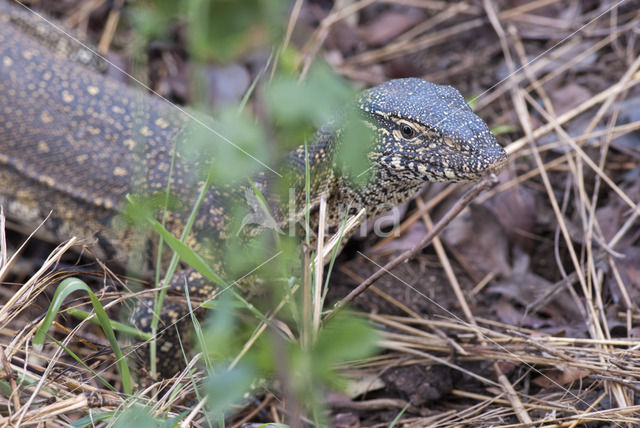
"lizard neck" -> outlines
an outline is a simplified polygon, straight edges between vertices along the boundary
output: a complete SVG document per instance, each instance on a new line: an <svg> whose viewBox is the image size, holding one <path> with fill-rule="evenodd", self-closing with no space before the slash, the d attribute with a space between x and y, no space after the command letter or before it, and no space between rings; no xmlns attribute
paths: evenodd
<svg viewBox="0 0 640 428"><path fill-rule="evenodd" d="M360 186L340 177L336 179L331 196L328 200L328 211L336 214L337 225L333 220L331 226L339 226L344 220L345 215L354 215L364 208L366 219L370 219L387 212L396 206L412 198L424 185L424 181L404 179L388 172L386 169L378 168L374 166L372 174L366 184Z"/></svg>

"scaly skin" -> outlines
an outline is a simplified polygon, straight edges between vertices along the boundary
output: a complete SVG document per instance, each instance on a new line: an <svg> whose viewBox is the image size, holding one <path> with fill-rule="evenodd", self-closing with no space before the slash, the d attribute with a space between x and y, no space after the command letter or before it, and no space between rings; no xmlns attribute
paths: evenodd
<svg viewBox="0 0 640 428"><path fill-rule="evenodd" d="M0 191L0 201L9 216L29 225L38 224L52 211L51 219L44 226L52 239L62 240L74 235L97 241L93 248L100 257L122 262L132 253L140 255L139 265L145 264L144 245L134 239L135 233L119 216L127 194L141 195L162 194L167 185L173 150L189 144L193 126L186 115L164 102L56 56L0 14ZM410 198L428 181L473 181L506 163L506 155L483 121L473 113L456 89L412 78L393 80L363 92L355 103L364 120L373 131L367 157L371 168L371 178L364 186L356 187L340 175L340 160L336 156L343 131L351 124L342 122L337 128L326 127L318 131L309 149L312 174L312 200L316 201L322 191L327 194L329 230L336 230L347 214L347 207L367 208L367 217L373 217ZM220 186L209 189L198 213L189 244L206 257L215 269L223 270L218 251L230 237L230 206L235 201L244 200L244 188ZM173 169L171 192L177 201L168 214L166 228L177 236L181 233L188 212L199 192L200 184L191 174L206 161L177 157ZM189 292L192 297L210 297L216 288L193 272L189 272ZM289 155L296 186L304 181L304 150L302 146ZM172 374L179 366L170 338L161 347L165 353L161 373ZM148 305L141 305L136 312L136 324L148 331L151 314ZM175 322L184 311L173 307L162 312L164 322ZM181 279L172 287L180 292L185 280ZM256 183L268 192L266 181L259 178ZM313 209L311 223L317 225L317 213ZM285 223L287 219L277 213L277 220Z"/></svg>

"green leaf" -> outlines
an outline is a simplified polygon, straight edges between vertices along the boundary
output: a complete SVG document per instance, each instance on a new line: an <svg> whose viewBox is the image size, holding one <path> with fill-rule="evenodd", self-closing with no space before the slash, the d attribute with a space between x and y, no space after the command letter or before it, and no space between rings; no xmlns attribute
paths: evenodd
<svg viewBox="0 0 640 428"><path fill-rule="evenodd" d="M356 109L347 109L345 116L347 117L346 122L350 125L345 128L342 134L340 143L337 147L337 154L333 156L339 160L339 174L345 177L347 181L356 186L362 186L370 181L372 171L371 166L371 162L368 157L368 153L373 149L372 142L375 141L375 136L371 128L367 126L361 114Z"/></svg>
<svg viewBox="0 0 640 428"><path fill-rule="evenodd" d="M117 418L113 426L115 428L127 428L131 427L142 428L156 428L162 425L154 419L149 412L149 410L141 406L136 405L127 409L121 414Z"/></svg>
<svg viewBox="0 0 640 428"><path fill-rule="evenodd" d="M257 124L255 120L245 112L240 112L235 108L228 106L216 112L217 119L213 120L203 114L196 114L197 120L190 122L189 143L179 147L179 151L192 165L194 175L193 180L201 180L209 174L213 180L219 188L227 184L233 184L240 180L245 180L263 170L270 162L270 153L263 128Z"/></svg>
<svg viewBox="0 0 640 428"><path fill-rule="evenodd" d="M7 397L10 397L13 392L11 387L9 383L7 381L3 380L0 379L0 393Z"/></svg>
<svg viewBox="0 0 640 428"><path fill-rule="evenodd" d="M230 370L224 370L218 373L214 373L209 376L207 389L209 398L208 400L209 410L216 415L221 414L228 410L230 406L240 401L245 393L249 391L252 383L255 377L255 372L247 366L243 365L239 365Z"/></svg>
<svg viewBox="0 0 640 428"><path fill-rule="evenodd" d="M283 122L286 126L301 122L312 122L316 124L322 124L335 119L336 115L354 100L355 93L345 80L333 73L327 65L317 65L312 68L306 81L299 83L296 78L282 75L277 76L266 90L265 94L269 109L276 122Z"/></svg>
<svg viewBox="0 0 640 428"><path fill-rule="evenodd" d="M324 364L329 365L334 365L367 357L373 355L376 349L376 344L378 340L378 335L375 331L368 323L352 314L338 314L336 317L328 321L319 332L318 338L315 346L313 350L315 361L320 361Z"/></svg>
<svg viewBox="0 0 640 428"><path fill-rule="evenodd" d="M218 305L207 321L204 337L200 346L214 361L232 355L238 343L234 340L237 336L237 330L234 321L234 315L239 307L231 302L230 295L224 294L217 300Z"/></svg>
<svg viewBox="0 0 640 428"><path fill-rule="evenodd" d="M69 426L75 428L94 427L97 425L96 422L109 421L113 419L116 414L114 411L100 412L93 409L89 409L89 415L85 416L70 423Z"/></svg>
<svg viewBox="0 0 640 428"><path fill-rule="evenodd" d="M517 132L518 128L512 125L508 124L504 124L502 125L498 125L491 127L491 131L494 136L498 136L504 134Z"/></svg>
<svg viewBox="0 0 640 428"><path fill-rule="evenodd" d="M183 1L187 14L189 47L192 54L205 61L212 60L226 61L248 52L259 45L264 45L265 41L272 39L281 33L286 3L281 0L264 1L260 0L211 0L207 1Z"/></svg>
<svg viewBox="0 0 640 428"><path fill-rule="evenodd" d="M472 111L476 111L475 110L479 101L479 96L475 95L472 96L467 98L466 97L466 101L472 110Z"/></svg>

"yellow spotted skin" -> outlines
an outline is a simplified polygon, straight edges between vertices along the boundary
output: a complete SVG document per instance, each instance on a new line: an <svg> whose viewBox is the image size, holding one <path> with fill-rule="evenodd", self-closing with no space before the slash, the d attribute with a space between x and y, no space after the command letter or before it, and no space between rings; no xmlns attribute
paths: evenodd
<svg viewBox="0 0 640 428"><path fill-rule="evenodd" d="M74 235L95 241L95 254L122 263L137 254L140 266L153 259L148 243L136 241L136 230L120 217L127 193L144 198L163 194L169 180L172 199L166 218L166 229L179 237L203 182L197 174L209 160L183 154L181 150L192 142L193 125L185 114L161 100L99 74L49 50L12 20L5 3L0 2L0 193L0 203L10 217L33 226L52 213L44 228L53 240L62 240ZM346 215L365 207L370 218L413 196L426 181L472 181L505 163L506 155L485 124L470 109L456 89L416 79L393 80L363 92L355 104L374 136L366 149L372 177L364 186L353 186L342 174L341 160L336 156L343 131L350 123L329 124L318 131L308 149L312 176L312 201L317 201L321 192L328 196L328 231L337 229ZM242 200L253 215L257 208L246 202L246 187L213 186L205 196L188 242L219 272L225 271L221 255L230 236L231 204ZM191 269L175 277L171 289L180 292L187 283L191 297L211 297L216 288ZM168 329L170 334L160 341L160 372L167 376L181 367L180 346L176 346L175 329ZM301 215L304 198L304 149L300 147L289 155L293 187L298 189L294 215ZM167 327L186 314L183 305L168 303L160 316ZM133 316L140 329L148 330L151 318L150 301L143 301ZM287 210L275 202L274 213L279 226L288 223ZM263 174L254 181L261 191L269 192L269 179ZM313 226L318 222L315 208L311 220ZM248 235L259 228L247 226Z"/></svg>
<svg viewBox="0 0 640 428"><path fill-rule="evenodd" d="M47 49L9 23L0 25L0 176L3 184L0 197L9 213L30 223L39 222L53 209L53 219L44 227L59 240L74 234L88 238L94 237L100 242L96 249L99 255L123 261L130 245L127 230L114 224L122 220L117 215L123 207L125 194L145 195L162 193L167 185L174 141L187 141L190 130L187 117L166 103L51 54ZM191 164L177 162L172 175L172 194L185 206L192 205L200 184L189 171L198 167L195 159ZM222 211L216 210L218 191L212 188L203 203L208 229L223 231L228 220ZM175 216L169 216L169 226L177 230L185 221L176 209Z"/></svg>

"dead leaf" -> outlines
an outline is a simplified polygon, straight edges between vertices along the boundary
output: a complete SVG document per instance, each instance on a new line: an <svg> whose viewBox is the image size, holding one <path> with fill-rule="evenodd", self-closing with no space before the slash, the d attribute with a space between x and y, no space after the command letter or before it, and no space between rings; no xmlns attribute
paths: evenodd
<svg viewBox="0 0 640 428"><path fill-rule="evenodd" d="M483 277L487 273L492 272L499 275L511 275L511 269L508 259L508 242L504 228L493 211L484 206L472 205L469 214L459 216L448 226L443 230L442 235L443 240L456 251L459 258L463 259L466 266L480 273L479 277Z"/></svg>
<svg viewBox="0 0 640 428"><path fill-rule="evenodd" d="M380 15L377 19L365 26L359 29L359 33L363 41L369 45L381 45L386 43L416 25L424 19L424 15L420 10L411 8L401 12L393 11L389 11Z"/></svg>
<svg viewBox="0 0 640 428"><path fill-rule="evenodd" d="M488 292L496 293L513 301L522 307L512 309L520 314L519 319L514 319L514 314L503 307L499 306L495 309L501 309L500 317L506 322L533 328L540 328L544 326L565 327L577 322L582 322L582 315L566 289L559 289L558 284L550 282L531 272L515 272L512 276L505 278L489 287Z"/></svg>
<svg viewBox="0 0 640 428"><path fill-rule="evenodd" d="M634 246L616 250L624 255L624 258L619 258L615 260L620 276L632 303L637 305L640 300L640 247ZM616 302L625 302L619 286L613 275L608 275L608 284Z"/></svg>
<svg viewBox="0 0 640 428"><path fill-rule="evenodd" d="M535 229L539 219L539 208L536 203L535 190L527 186L520 186L512 187L498 194L486 202L486 206L490 208L495 214L500 223L502 224L510 240L527 252L532 250L538 241L531 238L535 233ZM506 182L515 177L511 171L504 171L499 177L501 182Z"/></svg>
<svg viewBox="0 0 640 428"><path fill-rule="evenodd" d="M546 389L551 388L556 388L578 381L591 373L589 370L572 367L563 367L563 370L555 370L545 371L544 375L534 378L532 382L538 386Z"/></svg>
<svg viewBox="0 0 640 428"><path fill-rule="evenodd" d="M556 115L561 115L584 102L590 99L593 95L591 91L582 86L572 82L567 84L566 85L549 92L549 96L552 102Z"/></svg>

